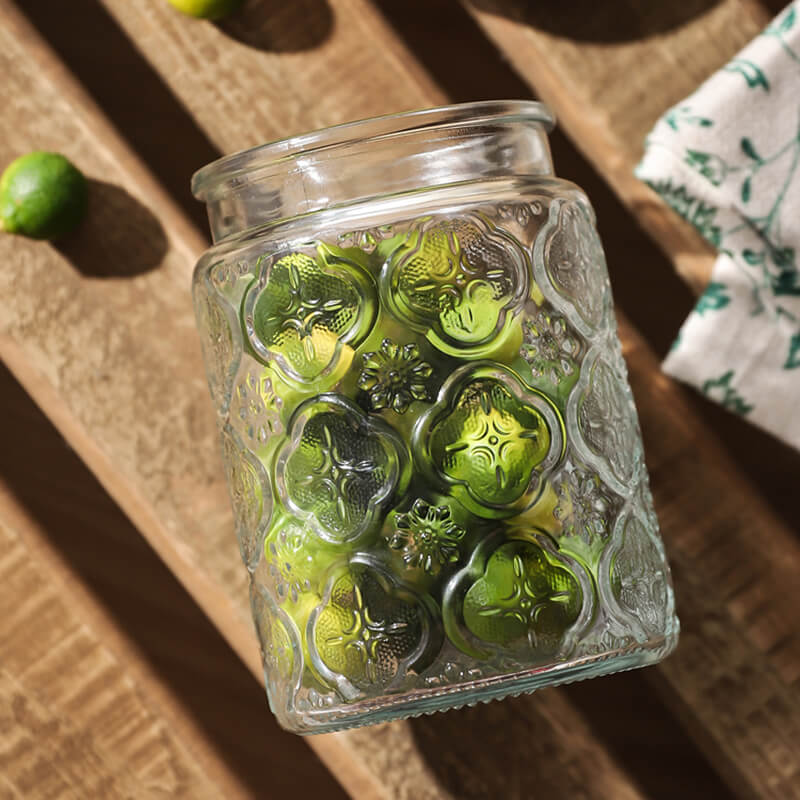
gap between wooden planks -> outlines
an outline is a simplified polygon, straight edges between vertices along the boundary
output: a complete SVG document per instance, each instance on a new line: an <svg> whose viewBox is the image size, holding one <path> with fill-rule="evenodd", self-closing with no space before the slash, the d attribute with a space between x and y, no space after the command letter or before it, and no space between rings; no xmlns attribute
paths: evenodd
<svg viewBox="0 0 800 800"><path fill-rule="evenodd" d="M756 0L729 0L654 4L651 0L623 0L617 3L581 2L577 4L523 3L518 0L461 0L464 5L521 76L556 113L560 125L619 196L645 230L652 236L695 292L703 292L709 280L716 253L700 234L668 207L656 193L634 177L633 170L641 156L644 139L659 117L671 106L687 96L753 38L774 15Z"/></svg>
<svg viewBox="0 0 800 800"><path fill-rule="evenodd" d="M36 145L65 151L97 181L111 182L126 192L111 192L96 182L92 195L103 197L103 205L95 205L79 245L61 250L4 236L0 250L12 268L0 278L0 351L15 374L96 473L257 676L261 673L247 608L244 575L231 534L231 521L217 457L216 437L199 359L188 292L191 263L204 245L11 4L1 0L0 65L5 74L2 160L38 141ZM641 796L559 692L492 706L483 717L511 735L504 755L514 763L518 782L527 778L531 752L542 755L536 783L546 789L595 798L616 797L633 800ZM451 797L421 753L411 727L404 723L308 740L348 790L357 797ZM122 279L114 276L113 261L120 258L141 266L141 274ZM458 778L465 790L486 779L465 762ZM164 247L158 265L151 263L154 243ZM141 214L145 203L155 215L152 220ZM505 781L507 773L494 771L496 780Z"/></svg>

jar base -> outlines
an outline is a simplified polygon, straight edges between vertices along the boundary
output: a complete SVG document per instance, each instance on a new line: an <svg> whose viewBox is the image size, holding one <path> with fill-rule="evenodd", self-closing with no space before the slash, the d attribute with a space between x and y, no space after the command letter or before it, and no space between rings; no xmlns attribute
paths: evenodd
<svg viewBox="0 0 800 800"><path fill-rule="evenodd" d="M566 662L449 686L415 690L393 697L385 697L379 702L368 700L345 707L313 709L307 711L279 709L270 704L281 726L291 732L304 735L332 732L435 713L526 694L545 687L556 686L653 665L667 657L677 646L679 630L669 634L613 651L576 658Z"/></svg>

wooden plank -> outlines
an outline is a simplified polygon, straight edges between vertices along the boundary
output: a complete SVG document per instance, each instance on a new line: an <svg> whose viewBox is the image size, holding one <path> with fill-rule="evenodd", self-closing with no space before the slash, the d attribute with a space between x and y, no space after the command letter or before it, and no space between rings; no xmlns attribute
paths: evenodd
<svg viewBox="0 0 800 800"><path fill-rule="evenodd" d="M692 92L700 83L722 66L763 28L780 5L771 10L759 0L723 0L717 3L698 2L654 4L648 0L627 0L614 4L582 2L578 4L526 3L515 0L463 0L464 4L518 72L555 111L560 124L672 261L695 291L702 291L709 280L714 254L709 244L687 223L678 217L652 190L633 176L633 169L642 154L644 138L663 112Z"/></svg>
<svg viewBox="0 0 800 800"><path fill-rule="evenodd" d="M5 797L46 798L128 797L243 798L249 795L228 768L215 757L204 732L177 707L150 668L121 641L103 609L75 586L76 576L47 543L45 535L0 482L0 609L0 653L0 794Z"/></svg>
<svg viewBox="0 0 800 800"><path fill-rule="evenodd" d="M11 521L34 561L89 628L123 666L150 708L157 711L227 797L262 797L267 787L275 797L292 795L300 774L310 795L339 800L347 796L302 740L280 730L268 712L262 688L141 536L6 369L0 366L0 395L4 412L0 418L0 471L17 508L24 508L27 515L3 513L5 489L0 494L0 515ZM29 629L28 636L34 639L40 634L38 626ZM65 680L80 665L67 665ZM166 741L164 758L169 759L169 745Z"/></svg>
<svg viewBox="0 0 800 800"><path fill-rule="evenodd" d="M62 150L105 186L94 185L95 206L82 236L60 249L4 237L0 249L12 269L0 278L0 351L9 366L137 525L254 672L261 674L243 585L245 573L238 561L210 409L202 375L189 297L190 266L204 244L8 1L1 0L0 65L6 78L2 91L5 113L0 122L0 160L35 146ZM514 775L520 785L547 786L573 797L634 799L642 796L559 693L547 693L515 703L493 704L488 716L516 742ZM354 797L461 797L470 791L487 765L463 760L450 784L437 779L409 723L310 739L309 742ZM546 759L535 773L528 769L528 737L532 728L547 734ZM385 771L402 753L405 768L399 781ZM203 48L202 31L218 37L218 29L202 25L191 41L194 48ZM466 740L477 751L486 747L481 730ZM163 13L161 5L140 4L141 12Z"/></svg>
<svg viewBox="0 0 800 800"><path fill-rule="evenodd" d="M790 531L780 524L692 413L681 389L661 374L655 356L630 326L623 324L621 331L641 414L656 499L673 562L687 643L663 666L665 692L687 709L683 717L734 788L744 796L791 797L800 791L797 760L782 745L797 730L800 708L793 676L798 668L798 630L792 610L800 600L797 578L799 549ZM190 74L180 69L180 41L172 40L157 50L145 48L146 55L185 104L214 107L228 87L192 80ZM137 42L149 41L151 26L161 27L152 1L141 4L148 13L134 19L133 4L104 0ZM212 119L204 120L204 130L226 153L257 141L263 132L244 125L231 132ZM691 230L677 251L688 265L711 262L704 243L693 249L696 238ZM730 714L719 714L719 696L725 686L734 687L742 704L730 704ZM750 596L758 596L763 603L758 621L742 616ZM615 118L621 142L634 136L621 111ZM747 721L754 705L762 719L758 735L751 735ZM703 549L711 529L725 531L726 537L709 550ZM674 215L656 202L660 223L672 231ZM606 137L602 116L584 136ZM254 72L252 89L237 88L237 92L256 92L260 74ZM206 35L222 47L213 30L195 33L197 38ZM590 47L599 60L607 42ZM777 597L768 590L776 584L787 588ZM611 161L620 175L627 173L618 158ZM753 531L758 531L759 547L754 547ZM643 116L639 123L646 130L650 123ZM271 135L285 135L299 130L283 130ZM698 680L698 668L709 683ZM732 574L742 582L731 585ZM728 56L717 52L721 64ZM497 17L496 25L509 22ZM650 110L654 120L660 111ZM768 700L762 693L768 684ZM629 183L642 186L629 176ZM573 9L568 19L577 19ZM695 272L697 285L703 279Z"/></svg>
<svg viewBox="0 0 800 800"><path fill-rule="evenodd" d="M444 95L397 40L384 21L367 0L325 0L324 4L306 0L285 4L287 11L276 12L272 3L250 2L238 27L255 29L250 37L259 43L255 46L244 44L228 34L230 29L185 19L159 0L101 0L220 150L243 149L272 139L373 115L392 113L446 101ZM291 48L296 25L308 25L314 14L331 14L331 28L313 50Z"/></svg>

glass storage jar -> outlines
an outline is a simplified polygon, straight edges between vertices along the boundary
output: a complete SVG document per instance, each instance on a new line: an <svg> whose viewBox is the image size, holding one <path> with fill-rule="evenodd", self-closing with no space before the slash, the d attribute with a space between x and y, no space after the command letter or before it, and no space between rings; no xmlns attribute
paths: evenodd
<svg viewBox="0 0 800 800"><path fill-rule="evenodd" d="M295 732L315 733L423 713L654 663L674 649L678 633L670 577L649 490L637 417L616 332L608 275L590 204L577 186L554 177L547 137L554 121L545 106L531 102L491 102L446 107L357 122L281 141L221 159L196 173L193 192L207 203L214 244L195 269L193 292L210 386L216 408L241 555L250 574L252 610L262 649L269 702L281 725Z"/></svg>

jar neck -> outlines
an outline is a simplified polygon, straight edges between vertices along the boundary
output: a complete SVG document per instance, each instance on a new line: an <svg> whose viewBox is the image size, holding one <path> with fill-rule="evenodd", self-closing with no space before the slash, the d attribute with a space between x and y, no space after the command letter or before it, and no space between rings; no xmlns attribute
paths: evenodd
<svg viewBox="0 0 800 800"><path fill-rule="evenodd" d="M192 184L195 195L206 202L214 243L239 235L256 226L332 208L348 206L383 197L395 196L458 184L502 178L544 176L554 174L546 132L552 127L552 117L540 103L514 103L469 104L397 115L349 124L272 144L222 159L196 173Z"/></svg>

